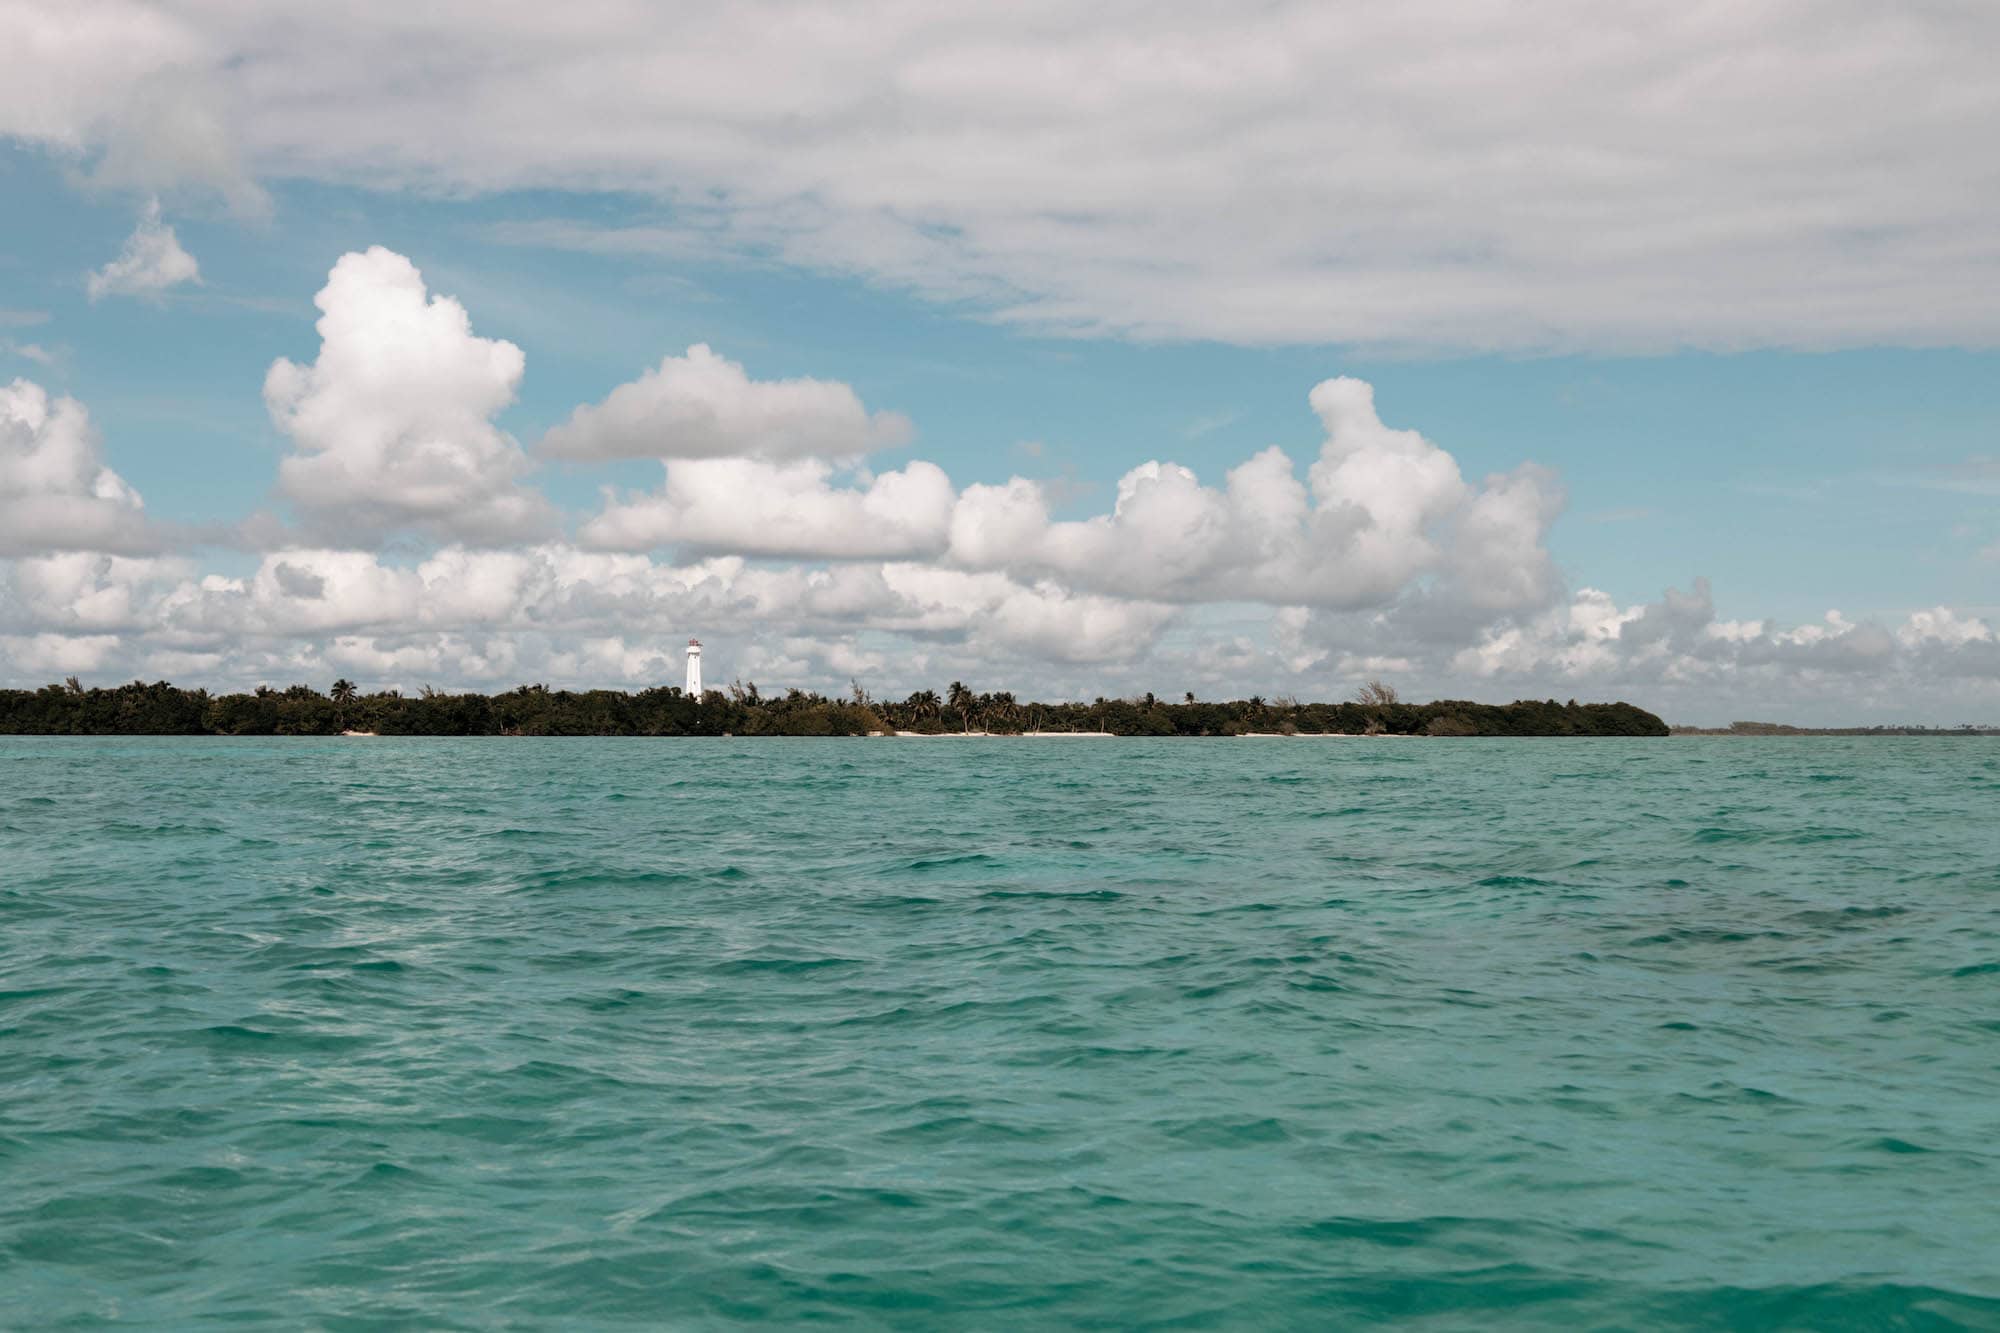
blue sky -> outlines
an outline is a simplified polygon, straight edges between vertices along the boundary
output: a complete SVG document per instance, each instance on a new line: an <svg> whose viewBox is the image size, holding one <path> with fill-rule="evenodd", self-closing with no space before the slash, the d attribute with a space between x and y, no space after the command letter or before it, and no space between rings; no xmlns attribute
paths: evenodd
<svg viewBox="0 0 2000 1333"><path fill-rule="evenodd" d="M942 150L904 118L846 139L694 86L669 105L610 82L596 107L564 107L529 148L519 127L465 126L492 43L537 39L526 10L480 36L438 17L426 39L438 88L416 95L378 83L365 19L321 53L310 33L233 28L221 7L101 6L139 36L93 44L79 7L27 7L31 44L80 73L101 62L102 107L51 81L0 100L0 383L18 377L87 409L99 462L145 499L147 569L115 572L157 610L94 623L18 590L0 605L0 675L27 682L68 661L110 669L191 666L227 680L340 668L404 684L397 661L476 685L497 659L464 643L485 633L532 646L504 664L612 684L702 625L682 606L560 631L423 610L412 623L324 620L315 632L195 631L163 619L175 582L255 579L288 549L351 549L404 569L468 539L437 512L304 513L279 464L321 446L290 437L262 397L272 362L322 356L313 301L340 256L380 247L415 264L428 294L462 304L473 337L516 345L526 366L490 422L524 452L522 483L560 517L512 544L582 542L607 485L629 500L701 467L665 423L647 456L565 462L537 447L546 431L698 342L741 366L751 386L800 378L847 386L866 408L909 417L909 441L830 461L836 489L926 462L964 489L1036 482L1053 537L977 560L939 534L921 556L955 578L1003 577L1090 620L1105 642L1067 661L1036 632L994 640L971 620L909 636L914 610L799 628L786 612L729 611L717 629L763 672L837 685L859 660L887 684L983 661L1053 690L1193 678L1331 696L1377 664L1421 686L1477 693L1651 691L1672 703L1885 716L1910 697L1970 708L1995 699L1982 648L2000 618L1995 327L1965 293L1994 277L1994 248L1970 221L1995 173L1975 124L1986 101L1950 55L1964 33L1899 30L1880 77L1909 100L1922 135L1881 181L1855 167L1882 130L1808 115L1845 102L1820 65L1768 69L1770 101L1800 113L1791 132L1737 146L1755 171L1670 135L1703 128L1705 110L1657 106L1594 148L1683 177L1676 194L1528 151L1575 139L1578 109L1515 90L1516 141L1492 129L1487 161L1388 109L1369 128L1403 156L1361 154L1307 189L1213 167L1346 122L1280 101L1238 137L1134 148L1089 178L1016 160L1094 126L1108 139L1138 133L1092 100L1023 110L1004 93L948 108L966 127ZM1517 595L1451 591L1458 501L1439 500L1398 583L1371 596L1341 588L1338 561L1253 576L1208 566L1177 583L1093 575L1083 527L1114 509L1122 476L1149 460L1185 465L1207 486L1272 444L1305 470L1336 430L1307 403L1314 386L1339 376L1368 382L1381 427L1416 431L1455 465L1471 506L1488 476L1538 463L1550 504L1516 534L1536 564ZM938 36L926 50L875 52L829 106L926 95L928 67L1148 58L1133 117L1184 50L1070 26L1052 9L1008 50ZM1712 588L1711 622L1762 622L1763 647L1718 660L1735 631L1686 628L1679 667L1630 647L1583 666L1579 590L1598 590L1630 621L1699 578ZM87 280L117 257L151 202L200 278L91 294ZM1717 37L1661 20L1662 87L1683 87L1706 40L1789 51L1783 14ZM1836 610L1903 645L1834 665L1775 637ZM642 543L663 571L733 554L685 505ZM1346 36L1302 37L1232 32L1243 62L1346 59ZM758 568L859 572L840 540L778 559L751 540L739 553ZM340 114L368 95L407 100L407 139ZM1950 664L1927 664L1909 616L1948 607ZM1221 57L1186 76L1220 108L1250 97ZM1513 633L1547 641L1502 668L1466 656ZM8 551L20 563L88 550L59 536ZM674 64L661 29L626 14L663 73ZM1900 171L1904 205L1890 217L1866 203ZM1615 58L1584 44L1571 69L1612 76ZM1418 605L1451 601L1456 620L1418 631ZM774 64L811 68L814 55L777 38ZM603 57L585 38L552 80ZM1128 528L1105 541L1172 540L1170 528ZM755 6L712 15L720 42ZM562 638L621 643L592 660ZM1857 9L1855 50L1881 45ZM751 438L744 457L794 457ZM287 98L279 71L318 93Z"/></svg>

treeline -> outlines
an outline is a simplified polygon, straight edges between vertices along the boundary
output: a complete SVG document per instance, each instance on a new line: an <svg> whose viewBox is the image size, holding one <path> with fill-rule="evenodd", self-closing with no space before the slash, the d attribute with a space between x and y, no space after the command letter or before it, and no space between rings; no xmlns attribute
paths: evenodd
<svg viewBox="0 0 2000 1333"><path fill-rule="evenodd" d="M1153 697L1057 703L1023 702L1008 693L978 693L957 682L944 694L923 690L899 701L873 699L857 686L845 699L796 690L764 697L752 683L708 692L698 700L673 687L628 692L555 690L537 683L497 694L386 691L363 695L344 679L325 694L306 685L215 695L159 682L86 689L74 680L36 690L0 690L0 734L334 735L349 730L395 735L470 736L854 736L885 732L1017 734L1026 731L1107 732L1122 736L1227 736L1268 733L1470 736L1666 736L1669 729L1657 716L1631 705L1527 700L1499 706L1457 701L1405 704L1387 690L1345 703L1299 703L1291 700L1169 701Z"/></svg>

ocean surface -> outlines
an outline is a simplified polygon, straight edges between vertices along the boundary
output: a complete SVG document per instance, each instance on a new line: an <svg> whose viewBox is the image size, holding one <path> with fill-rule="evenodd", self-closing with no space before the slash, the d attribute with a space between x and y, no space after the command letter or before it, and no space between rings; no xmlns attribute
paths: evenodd
<svg viewBox="0 0 2000 1333"><path fill-rule="evenodd" d="M0 739L0 1327L717 1327L759 1320L937 1327L2000 1328L2000 741L1921 739L1437 741Z"/></svg>

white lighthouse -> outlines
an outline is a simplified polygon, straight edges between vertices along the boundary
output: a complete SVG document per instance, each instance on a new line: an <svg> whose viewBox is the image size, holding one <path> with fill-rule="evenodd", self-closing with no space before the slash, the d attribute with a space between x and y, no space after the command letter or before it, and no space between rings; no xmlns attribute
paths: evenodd
<svg viewBox="0 0 2000 1333"><path fill-rule="evenodd" d="M691 638L686 649L686 677L685 694L699 701L703 693L701 660L702 646L698 639Z"/></svg>

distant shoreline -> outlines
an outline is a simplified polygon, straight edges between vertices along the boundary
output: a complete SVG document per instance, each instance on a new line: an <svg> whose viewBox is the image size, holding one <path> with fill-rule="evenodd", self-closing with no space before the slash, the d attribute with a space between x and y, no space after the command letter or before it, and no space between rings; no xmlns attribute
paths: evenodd
<svg viewBox="0 0 2000 1333"><path fill-rule="evenodd" d="M79 739L349 740L364 739L493 740L752 740L773 739L844 740L988 740L1003 741L1053 739L1140 740L1345 740L1361 742L1409 740L1649 739L1716 740L1745 739L1965 739L2000 740L2000 729L1950 730L1892 729L1822 730L1756 735L1715 730L1678 729L1666 737L1535 733L1509 735L1427 736L1420 733L1237 733L1201 736L1049 731L1029 732L871 732L867 733L701 732L676 733L486 732L471 733L342 731L324 732L93 731L89 732L0 730L0 739Z"/></svg>
<svg viewBox="0 0 2000 1333"><path fill-rule="evenodd" d="M1190 737L1301 738L1576 736L1667 737L1670 729L1657 715L1629 704L1527 699L1493 705L1465 700L1405 703L1388 687L1373 683L1359 699L1330 703L1275 699L1198 700L1190 693L1175 701L1153 695L1048 703L1017 698L1010 692L978 692L957 681L946 692L919 691L901 699L875 699L858 685L843 699L797 690L766 696L746 682L694 697L677 688L570 691L529 684L497 694L380 691L366 694L344 679L323 692L303 684L226 694L139 681L108 688L87 688L73 679L34 690L0 689L0 734L76 735L567 736L1016 736L1033 738Z"/></svg>
<svg viewBox="0 0 2000 1333"><path fill-rule="evenodd" d="M1725 728L1706 728L1676 725L1669 730L1672 737L1754 738L1862 737L1867 738L1908 737L1942 738L1955 737L2000 737L2000 727L1964 726L1945 728L1904 726L1807 728L1775 724L1736 724Z"/></svg>

